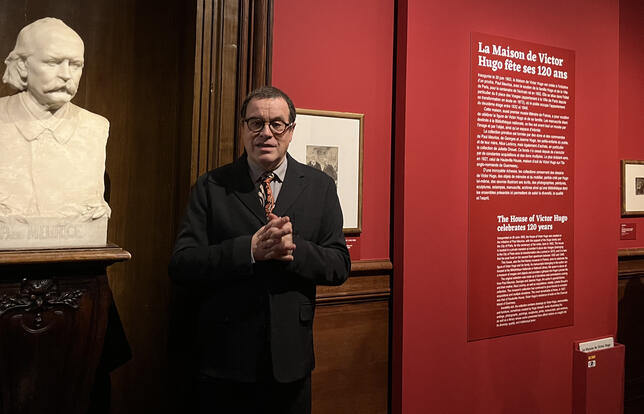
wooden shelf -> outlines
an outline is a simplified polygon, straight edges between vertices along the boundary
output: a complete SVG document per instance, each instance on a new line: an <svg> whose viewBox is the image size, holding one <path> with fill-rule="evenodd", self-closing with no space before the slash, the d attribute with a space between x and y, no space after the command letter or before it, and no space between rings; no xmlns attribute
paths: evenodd
<svg viewBox="0 0 644 414"><path fill-rule="evenodd" d="M88 248L37 249L31 250L0 250L0 265L34 264L51 263L90 262L121 262L131 259L131 254L116 245L109 244L104 247Z"/></svg>

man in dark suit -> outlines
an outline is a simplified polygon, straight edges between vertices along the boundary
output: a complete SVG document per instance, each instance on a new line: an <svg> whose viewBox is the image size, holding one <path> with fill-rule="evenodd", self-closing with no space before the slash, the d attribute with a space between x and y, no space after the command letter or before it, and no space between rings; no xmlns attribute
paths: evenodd
<svg viewBox="0 0 644 414"><path fill-rule="evenodd" d="M200 292L198 370L199 401L201 412L244 413L310 413L311 391L310 373L314 366L312 328L315 305L316 284L339 285L346 280L351 265L342 230L342 216L334 182L325 174L296 161L287 154L295 125L295 109L289 97L277 88L264 87L252 92L242 104L242 138L246 153L236 162L211 171L198 179L193 189L170 264L170 275L176 282L190 285Z"/></svg>

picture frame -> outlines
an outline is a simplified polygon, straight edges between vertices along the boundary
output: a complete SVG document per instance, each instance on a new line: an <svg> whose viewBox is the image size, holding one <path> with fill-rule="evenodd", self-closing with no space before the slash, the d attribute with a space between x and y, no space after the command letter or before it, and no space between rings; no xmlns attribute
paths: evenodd
<svg viewBox="0 0 644 414"><path fill-rule="evenodd" d="M622 217L637 216L644 216L644 161L632 160L621 160L621 213Z"/></svg>
<svg viewBox="0 0 644 414"><path fill-rule="evenodd" d="M343 215L343 230L345 234L359 234L362 230L362 198L364 114L296 108L296 125L293 137L289 147L289 154L298 161L311 166L327 173L336 183L338 195Z"/></svg>

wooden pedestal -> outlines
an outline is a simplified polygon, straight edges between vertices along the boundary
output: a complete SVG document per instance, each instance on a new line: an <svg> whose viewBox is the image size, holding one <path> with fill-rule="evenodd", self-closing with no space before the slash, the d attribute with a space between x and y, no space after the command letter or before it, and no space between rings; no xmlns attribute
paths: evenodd
<svg viewBox="0 0 644 414"><path fill-rule="evenodd" d="M90 396L104 342L109 310L112 300L105 269L113 263L130 259L129 253L114 245L103 248L88 248L6 251L0 251L0 413L22 414L27 413L87 413Z"/></svg>

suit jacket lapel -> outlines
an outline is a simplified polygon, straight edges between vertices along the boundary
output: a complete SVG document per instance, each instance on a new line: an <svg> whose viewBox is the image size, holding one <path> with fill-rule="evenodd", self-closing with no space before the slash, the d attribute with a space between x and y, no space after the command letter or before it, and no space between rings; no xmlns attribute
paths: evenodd
<svg viewBox="0 0 644 414"><path fill-rule="evenodd" d="M308 184L306 178L305 169L302 164L301 164L295 160L287 153L288 164L284 181L279 193L275 207L273 211L277 216L284 216Z"/></svg>
<svg viewBox="0 0 644 414"><path fill-rule="evenodd" d="M248 166L245 154L237 160L234 165L232 188L233 192L248 209L264 224L267 222L264 210L261 205L257 189L250 177Z"/></svg>

